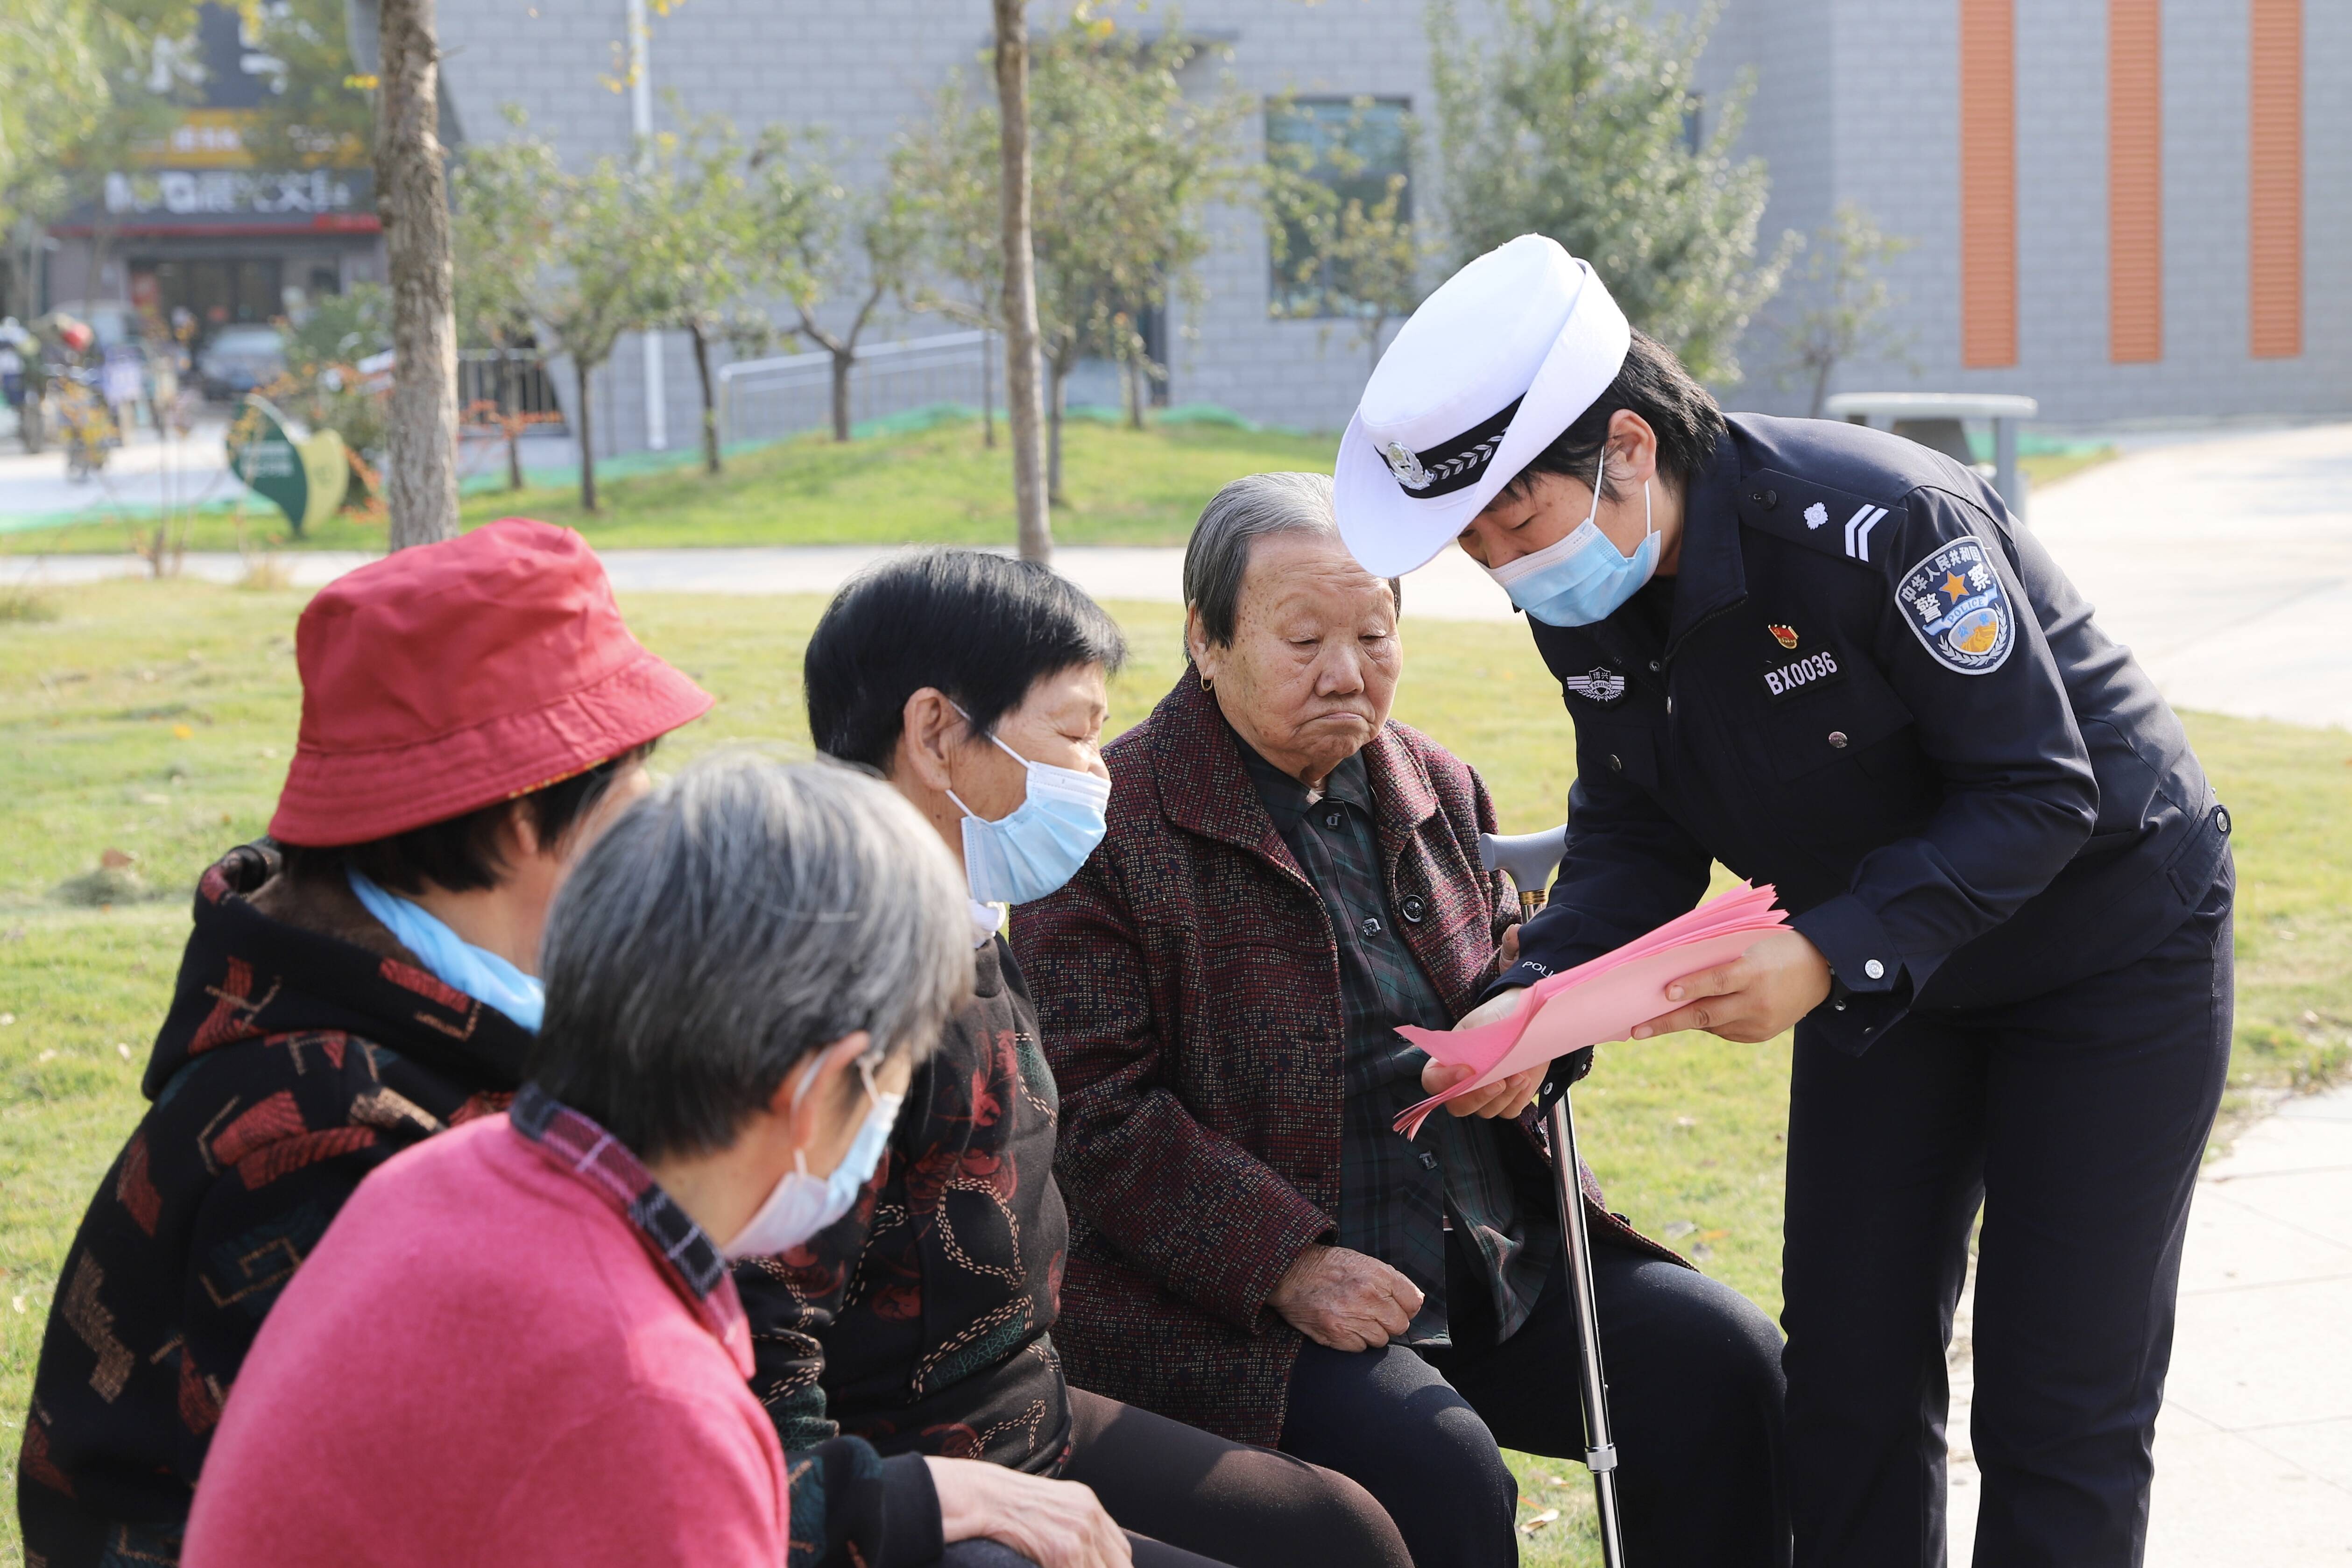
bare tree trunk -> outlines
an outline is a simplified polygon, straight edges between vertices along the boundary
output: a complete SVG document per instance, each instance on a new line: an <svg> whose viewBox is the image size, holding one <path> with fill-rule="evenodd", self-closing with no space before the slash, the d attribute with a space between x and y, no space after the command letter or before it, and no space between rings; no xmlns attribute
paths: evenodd
<svg viewBox="0 0 2352 1568"><path fill-rule="evenodd" d="M499 422L505 439L510 490L520 490L525 484L520 459L519 436L521 426L515 385L512 350L501 344L499 348L498 406Z"/></svg>
<svg viewBox="0 0 2352 1568"><path fill-rule="evenodd" d="M845 443L851 441L851 424L850 388L855 350L849 343L831 348L831 411L834 440Z"/></svg>
<svg viewBox="0 0 2352 1568"><path fill-rule="evenodd" d="M1827 385L1834 367L1834 360L1825 355L1817 363L1809 414L1809 417L1819 418L1823 416L1827 394Z"/></svg>
<svg viewBox="0 0 2352 1568"><path fill-rule="evenodd" d="M581 498L583 511L593 515L598 510L593 449L593 427L591 385L591 367L574 356L579 391L577 443L580 454Z"/></svg>
<svg viewBox="0 0 2352 1568"><path fill-rule="evenodd" d="M434 0L382 0L380 16L381 64L375 169L386 240L393 309L394 384L389 401L384 483L393 550L453 537L457 519L456 343L453 308L450 223L442 149L437 140L437 56Z"/></svg>
<svg viewBox="0 0 2352 1568"><path fill-rule="evenodd" d="M1049 504L1067 506L1067 500L1063 489L1063 436L1065 422L1065 388L1069 367L1056 358L1046 362L1048 436L1047 494Z"/></svg>
<svg viewBox="0 0 2352 1568"><path fill-rule="evenodd" d="M993 0L994 61L1000 111L1003 298L1001 310L1005 342L1007 422L1012 447L1019 549L1023 559L1050 561L1052 541L1044 463L1038 332L1032 238L1031 161L1027 104L1029 64L1024 0Z"/></svg>
<svg viewBox="0 0 2352 1568"><path fill-rule="evenodd" d="M990 334L983 329L981 360L982 408L983 427L983 447L992 450L996 445L994 415L992 347L989 340Z"/></svg>
<svg viewBox="0 0 2352 1568"><path fill-rule="evenodd" d="M1122 367L1128 424L1132 430L1140 431L1145 427L1144 412L1145 379L1139 361L1131 357Z"/></svg>
<svg viewBox="0 0 2352 1568"><path fill-rule="evenodd" d="M698 322L689 321L688 327L702 397L702 443L706 471L714 477L722 471L713 385L707 339Z"/></svg>

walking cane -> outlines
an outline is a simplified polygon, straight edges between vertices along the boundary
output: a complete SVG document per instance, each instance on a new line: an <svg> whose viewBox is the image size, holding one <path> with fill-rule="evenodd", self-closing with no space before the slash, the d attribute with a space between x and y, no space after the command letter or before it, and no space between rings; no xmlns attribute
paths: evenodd
<svg viewBox="0 0 2352 1568"><path fill-rule="evenodd" d="M1607 1402L1588 1227L1580 1186L1580 1166L1565 1068L1549 1101L1547 1116L1553 1157L1555 1189L1566 1253L1566 1266L1576 1314L1581 1363L1581 1391L1587 1445L1585 1460L1593 1482L1603 1562L1610 1568L1624 1568L1616 1469L1617 1460ZM1509 837L1482 833L1480 840L1481 865L1486 872L1507 871L1518 889L1523 915L1531 918L1546 900L1545 888L1564 852L1566 825L1541 833Z"/></svg>

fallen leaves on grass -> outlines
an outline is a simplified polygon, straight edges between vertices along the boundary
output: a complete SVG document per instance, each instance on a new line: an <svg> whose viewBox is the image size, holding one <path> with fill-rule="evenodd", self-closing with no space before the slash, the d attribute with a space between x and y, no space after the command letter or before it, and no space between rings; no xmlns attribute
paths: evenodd
<svg viewBox="0 0 2352 1568"><path fill-rule="evenodd" d="M1520 1530L1530 1537L1559 1519L1561 1510L1557 1508L1549 1508L1542 1510L1521 1522Z"/></svg>

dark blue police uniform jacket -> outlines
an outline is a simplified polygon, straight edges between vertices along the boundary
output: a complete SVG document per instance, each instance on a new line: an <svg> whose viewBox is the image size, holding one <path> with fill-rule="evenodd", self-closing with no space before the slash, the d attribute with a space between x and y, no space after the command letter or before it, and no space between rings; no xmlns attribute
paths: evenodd
<svg viewBox="0 0 2352 1568"><path fill-rule="evenodd" d="M1779 891L1781 904L1830 963L1837 986L1809 1021L1834 1048L1860 1054L1912 1008L1960 1009L2024 1000L2139 958L2180 924L2220 874L2229 826L2176 718L2128 653L2094 626L2091 607L1979 476L1908 439L1846 424L1733 415L1712 465L1690 484L1669 629L1663 642L1633 606L1581 629L1531 626L1575 722L1578 763L1564 856L1549 902L1521 931L1521 963L1500 983L1519 985L1597 955L1693 906L1707 887L1710 858Z"/></svg>

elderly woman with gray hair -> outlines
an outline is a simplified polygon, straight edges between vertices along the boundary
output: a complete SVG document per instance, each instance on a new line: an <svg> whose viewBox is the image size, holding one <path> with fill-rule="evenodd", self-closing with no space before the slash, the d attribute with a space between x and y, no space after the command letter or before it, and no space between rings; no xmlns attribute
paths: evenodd
<svg viewBox="0 0 2352 1568"><path fill-rule="evenodd" d="M1013 911L1013 946L1036 990L1046 1053L1064 1096L1057 1171L1074 1221L1059 1342L1074 1381L1244 1442L1268 1444L1358 1479L1389 1510L1419 1568L1516 1563L1515 1485L1497 1446L1580 1458L1579 1358L1546 1150L1530 1111L1541 1070L1454 1101L1411 1142L1390 1131L1398 1111L1457 1079L1393 1032L1399 1024L1448 1028L1475 1004L1511 942L1514 890L1480 871L1476 837L1496 825L1489 795L1471 767L1388 714L1403 664L1396 584L1368 576L1341 544L1325 476L1265 473L1228 484L1202 512L1184 561L1188 668L1150 717L1104 750L1114 785L1106 842L1062 890ZM1637 1563L1781 1564L1790 1550L1780 1472L1780 1337L1758 1309L1604 1212L1587 1175L1606 1362L1613 1388L1629 1554Z"/></svg>

